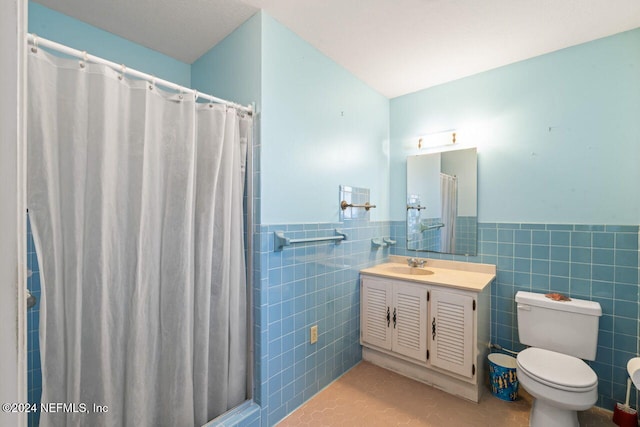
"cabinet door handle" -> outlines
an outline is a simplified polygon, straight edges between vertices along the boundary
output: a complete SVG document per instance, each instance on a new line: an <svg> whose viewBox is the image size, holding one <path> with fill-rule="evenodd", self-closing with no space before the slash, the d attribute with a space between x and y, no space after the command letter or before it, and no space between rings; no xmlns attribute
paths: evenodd
<svg viewBox="0 0 640 427"><path fill-rule="evenodd" d="M396 327L396 309L394 306L393 318L394 330Z"/></svg>
<svg viewBox="0 0 640 427"><path fill-rule="evenodd" d="M436 320L434 316L432 323L432 339L435 340L436 334Z"/></svg>
<svg viewBox="0 0 640 427"><path fill-rule="evenodd" d="M390 325L390 309L391 308L387 307L387 313L386 317L387 323L387 327L391 326Z"/></svg>

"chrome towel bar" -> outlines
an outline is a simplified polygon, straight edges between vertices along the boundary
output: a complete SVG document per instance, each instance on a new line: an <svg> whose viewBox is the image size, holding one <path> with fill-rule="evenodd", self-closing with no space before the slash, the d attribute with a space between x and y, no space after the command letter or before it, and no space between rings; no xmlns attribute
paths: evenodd
<svg viewBox="0 0 640 427"><path fill-rule="evenodd" d="M319 242L326 241L334 241L338 243L343 240L347 240L347 235L339 230L335 229L336 236L319 237L294 239L285 237L283 231L274 231L274 251L282 251L284 246L288 246L292 244L299 243Z"/></svg>
<svg viewBox="0 0 640 427"><path fill-rule="evenodd" d="M351 204L344 200L343 200L340 205L341 209L345 210L350 207L357 208L363 208L368 211L368 210L372 208L376 208L376 205L371 205L368 201L364 204Z"/></svg>
<svg viewBox="0 0 640 427"><path fill-rule="evenodd" d="M427 225L423 224L420 224L420 232L437 229L444 227L446 225L443 223L436 223L434 224Z"/></svg>

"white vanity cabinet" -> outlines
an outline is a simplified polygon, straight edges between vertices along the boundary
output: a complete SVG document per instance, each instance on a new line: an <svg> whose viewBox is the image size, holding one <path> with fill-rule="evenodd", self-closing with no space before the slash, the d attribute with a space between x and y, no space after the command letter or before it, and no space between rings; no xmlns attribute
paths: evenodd
<svg viewBox="0 0 640 427"><path fill-rule="evenodd" d="M445 265L449 269L427 266L434 274L418 276L407 274L387 273L399 271L398 264L387 263L361 271L361 322L360 341L363 347L363 359L462 397L477 402L484 387L485 366L490 336L490 284L495 277L495 266L489 266L480 272L468 271L450 272L450 267L458 263L451 261L439 261L438 265ZM473 270L487 265L477 267L467 267Z"/></svg>
<svg viewBox="0 0 640 427"><path fill-rule="evenodd" d="M432 289L430 293L429 315L431 328L429 336L430 352L430 362L432 366L457 374L464 377L471 378L475 375L474 346L476 323L474 313L476 306L475 295L448 292L440 289Z"/></svg>
<svg viewBox="0 0 640 427"><path fill-rule="evenodd" d="M424 286L378 278L364 276L361 282L361 339L363 346L367 344L424 362L427 358L427 291Z"/></svg>

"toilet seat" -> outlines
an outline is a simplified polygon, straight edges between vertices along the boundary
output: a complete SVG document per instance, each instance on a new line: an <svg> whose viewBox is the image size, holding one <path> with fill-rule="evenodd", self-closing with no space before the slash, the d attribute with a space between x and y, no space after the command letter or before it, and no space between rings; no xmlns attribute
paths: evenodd
<svg viewBox="0 0 640 427"><path fill-rule="evenodd" d="M519 353L516 360L518 367L535 380L550 387L561 390L573 392L586 392L595 389L598 383L596 374L584 361L575 357L539 348L528 348Z"/></svg>

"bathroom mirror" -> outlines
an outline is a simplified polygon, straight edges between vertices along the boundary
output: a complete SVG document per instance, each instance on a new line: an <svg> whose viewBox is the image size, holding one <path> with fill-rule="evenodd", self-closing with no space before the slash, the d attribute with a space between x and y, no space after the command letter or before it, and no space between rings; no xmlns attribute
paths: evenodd
<svg viewBox="0 0 640 427"><path fill-rule="evenodd" d="M476 255L477 249L477 154L476 147L411 156L407 157L407 249L413 251L426 251L464 255Z"/></svg>

